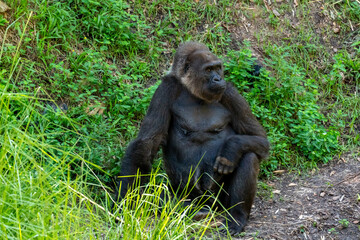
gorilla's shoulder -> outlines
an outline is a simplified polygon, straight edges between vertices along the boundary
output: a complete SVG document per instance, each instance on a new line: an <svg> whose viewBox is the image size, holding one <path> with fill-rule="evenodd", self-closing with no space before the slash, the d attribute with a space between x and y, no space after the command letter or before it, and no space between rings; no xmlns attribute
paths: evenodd
<svg viewBox="0 0 360 240"><path fill-rule="evenodd" d="M179 84L180 82L180 81L173 73L170 73L166 74L166 75L162 77L162 82L170 84Z"/></svg>

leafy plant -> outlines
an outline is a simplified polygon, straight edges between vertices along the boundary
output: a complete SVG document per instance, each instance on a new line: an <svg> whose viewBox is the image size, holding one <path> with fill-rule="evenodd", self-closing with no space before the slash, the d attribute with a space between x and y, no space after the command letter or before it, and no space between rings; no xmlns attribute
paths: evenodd
<svg viewBox="0 0 360 240"><path fill-rule="evenodd" d="M111 48L114 52L123 54L127 52L145 51L148 47L147 40L143 32L146 26L143 22L139 20L138 16L129 14L127 10L129 6L126 2L114 0L105 1L93 0L74 0L58 1L45 4L42 0L38 0L41 14L38 15L40 32L44 38L56 38L71 42L70 41L77 38L76 35L90 39L101 45L103 50Z"/></svg>
<svg viewBox="0 0 360 240"><path fill-rule="evenodd" d="M0 26L7 26L5 25L9 23L8 22L1 14L0 17Z"/></svg>
<svg viewBox="0 0 360 240"><path fill-rule="evenodd" d="M275 76L271 76L267 70L262 69L259 76L254 76L253 73L256 61L252 58L251 53L245 44L245 48L236 52L230 52L228 61L225 64L228 80L232 81L235 85L250 103L254 113L260 120L269 134L269 138L273 147L270 159L265 165L269 170L273 170L282 165L292 165L297 163L291 161L293 155L301 155L310 160L308 165L313 166L318 162L327 162L335 152L339 150L338 138L340 133L333 129L327 129L322 125L326 120L325 116L319 112L319 107L316 102L317 88L312 79L305 79L304 70L296 65L293 65L286 60L287 55L286 48L280 48L273 46L267 50L270 57L266 65L273 70Z"/></svg>
<svg viewBox="0 0 360 240"><path fill-rule="evenodd" d="M340 221L339 219L339 223L343 226L341 227L347 228L348 227L350 222L346 219L341 219Z"/></svg>

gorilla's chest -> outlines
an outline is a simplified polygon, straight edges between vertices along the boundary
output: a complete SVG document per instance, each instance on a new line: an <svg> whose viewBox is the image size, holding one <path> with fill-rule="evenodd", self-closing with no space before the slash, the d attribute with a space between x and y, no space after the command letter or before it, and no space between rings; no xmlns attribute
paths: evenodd
<svg viewBox="0 0 360 240"><path fill-rule="evenodd" d="M186 167L196 166L202 158L202 163L199 169L207 169L206 172L211 172L213 164L220 148L228 136L235 134L229 123L231 118L230 112L220 103L207 103L200 100L187 93L182 93L173 104L171 108L171 120L166 143L164 146L165 160L165 164L174 171L177 171L182 164L187 163Z"/></svg>
<svg viewBox="0 0 360 240"><path fill-rule="evenodd" d="M183 93L174 103L172 107L172 117L175 124L185 131L189 132L200 133L218 133L224 130L229 125L230 119L230 112L221 104L217 102L213 103L207 103L193 97L187 93Z"/></svg>

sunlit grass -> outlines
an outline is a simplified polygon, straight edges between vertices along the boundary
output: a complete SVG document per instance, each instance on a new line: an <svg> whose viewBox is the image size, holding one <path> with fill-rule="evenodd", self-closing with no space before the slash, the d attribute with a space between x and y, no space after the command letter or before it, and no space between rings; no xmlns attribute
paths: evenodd
<svg viewBox="0 0 360 240"><path fill-rule="evenodd" d="M184 207L180 201L163 201L160 195L164 193L169 196L169 191L164 181L156 181L159 177L165 178L157 173L153 174L148 185L141 195L138 188L128 194L127 198L119 203L114 215L109 212L111 204L111 194L100 180L97 184L107 195L106 199L94 199L90 197L93 185L83 181L88 175L93 174L86 160L72 152L63 151L62 158L56 156L48 149L55 149L62 151L60 146L51 146L43 141L47 136L44 128L41 137L29 134L28 129L37 124L33 119L35 115L40 115L36 108L40 108L35 97L18 93L2 93L0 100L1 111L0 126L1 139L0 162L0 235L1 239L28 239L35 238L70 239L77 238L93 239L105 236L109 238L138 239L187 239L193 237L202 238L214 217L211 213L207 219L197 222L190 220L196 212L194 206ZM83 175L74 175L70 165L75 157L78 162L83 162ZM17 113L13 112L15 106L17 106Z"/></svg>
<svg viewBox="0 0 360 240"><path fill-rule="evenodd" d="M214 220L214 216L211 212L206 219L196 222L191 219L200 208L192 205L185 207L181 201L163 201L160 194L171 195L166 184L166 179L158 182L159 177L165 178L157 172L151 175L149 184L145 187L136 187L134 191L129 193L127 198L118 203L113 215L110 211L113 202L111 190L97 177L93 170L99 167L89 162L71 148L50 144L46 139L71 131L76 134L78 139L87 138L70 127L78 124L60 111L57 116L64 121L69 121L69 128L65 128L59 125L56 132L47 128L53 124L44 114L44 101L50 99L40 99L38 95L43 96L47 93L38 87L33 93L23 92L12 83L18 81L12 70L3 75L0 87L0 239L155 239L189 239L193 237L200 239L206 236L207 231ZM16 52L13 60L14 68L21 68L21 60ZM99 192L103 192L105 197L97 197L94 193L94 188ZM81 170L75 172L72 168L77 165ZM89 178L95 179L95 183L85 181ZM138 189L143 189L141 195Z"/></svg>

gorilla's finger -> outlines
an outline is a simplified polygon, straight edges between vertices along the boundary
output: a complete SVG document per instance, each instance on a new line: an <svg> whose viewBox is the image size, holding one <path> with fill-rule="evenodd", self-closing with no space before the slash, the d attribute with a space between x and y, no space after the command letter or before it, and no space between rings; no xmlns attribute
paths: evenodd
<svg viewBox="0 0 360 240"><path fill-rule="evenodd" d="M224 165L220 164L218 168L218 172L221 174L223 174L224 170Z"/></svg>
<svg viewBox="0 0 360 240"><path fill-rule="evenodd" d="M219 165L219 163L220 157L217 157L214 165L213 168L214 171L218 171Z"/></svg>
<svg viewBox="0 0 360 240"><path fill-rule="evenodd" d="M230 173L229 170L231 169L227 166L225 166L223 172L224 175L226 175Z"/></svg>

